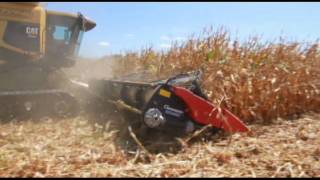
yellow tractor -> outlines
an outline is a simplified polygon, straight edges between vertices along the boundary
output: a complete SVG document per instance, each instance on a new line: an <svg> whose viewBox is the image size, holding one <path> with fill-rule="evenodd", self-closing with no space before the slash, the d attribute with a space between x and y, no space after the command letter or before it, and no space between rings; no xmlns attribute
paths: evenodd
<svg viewBox="0 0 320 180"><path fill-rule="evenodd" d="M76 105L76 101L71 94L59 87L59 82L55 76L59 77L61 68L70 67L74 64L78 53L83 35L83 33L92 29L96 26L95 22L85 17L81 13L75 14L65 13L48 10L37 2L2 2L0 5L0 107L1 105L0 114L6 117L11 117L19 114L19 112L32 114L34 111L41 112L61 114L75 112Z"/></svg>

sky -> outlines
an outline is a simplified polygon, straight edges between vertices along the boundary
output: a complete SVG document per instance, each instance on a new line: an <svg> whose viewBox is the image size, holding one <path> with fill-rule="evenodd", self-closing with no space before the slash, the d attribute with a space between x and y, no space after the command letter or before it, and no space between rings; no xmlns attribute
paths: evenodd
<svg viewBox="0 0 320 180"><path fill-rule="evenodd" d="M258 35L265 40L275 40L281 36L289 40L308 42L317 40L320 34L320 2L312 2L306 3L300 2L47 2L47 9L73 13L81 12L84 15L95 21L98 25L92 30L85 33L80 50L80 56L88 58L99 58L103 56L130 51L138 51L143 48L151 46L158 50L164 50L169 49L172 41L182 42L192 35L197 35L201 33L204 28L212 26L214 29L222 26L229 31L231 36L240 40L244 40L252 36Z"/></svg>

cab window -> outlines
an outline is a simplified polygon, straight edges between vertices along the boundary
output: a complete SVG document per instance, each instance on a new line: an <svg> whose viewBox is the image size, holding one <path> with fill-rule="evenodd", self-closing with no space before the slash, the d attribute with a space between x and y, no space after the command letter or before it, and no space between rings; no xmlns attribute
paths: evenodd
<svg viewBox="0 0 320 180"><path fill-rule="evenodd" d="M54 29L52 33L52 36L53 40L59 41L63 41L66 43L64 44L69 44L71 40L71 36L72 32L70 31L68 27L62 26L54 26L53 29Z"/></svg>

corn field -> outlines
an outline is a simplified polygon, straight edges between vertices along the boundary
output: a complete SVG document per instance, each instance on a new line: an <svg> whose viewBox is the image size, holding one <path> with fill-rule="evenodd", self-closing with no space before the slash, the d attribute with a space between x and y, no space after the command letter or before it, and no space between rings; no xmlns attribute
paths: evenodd
<svg viewBox="0 0 320 180"><path fill-rule="evenodd" d="M245 121L249 122L253 121L267 123L278 117L292 117L308 111L317 111L320 107L320 63L319 42L313 42L309 43L289 42L281 38L278 42L264 42L257 37L250 38L245 42L241 43L236 40L231 40L230 35L227 30L222 28L215 30L208 28L203 31L201 36L197 38L191 37L183 43L173 42L171 49L166 52L159 52L151 48L144 49L139 52L129 52L125 55L121 55L114 57L112 70L115 75L121 75L143 70L151 71L157 77L167 77L174 74L200 69L204 71L203 85L212 101L216 104L221 103L235 114Z"/></svg>
<svg viewBox="0 0 320 180"><path fill-rule="evenodd" d="M197 38L191 37L183 43L174 42L168 51L160 52L152 48L143 49L139 52L129 52L122 55L115 55L95 61L78 61L75 67L66 72L70 78L85 81L91 78L110 78L145 71L150 72L153 78L165 78L176 74L198 69L202 69L204 73L203 85L212 102L226 107L248 124L251 133L217 134L202 135L189 141L185 138L179 138L172 141L161 140L161 135L150 144L143 142L143 146L149 153L137 145L129 135L123 137L121 132L129 127L118 124L121 115L116 113L105 118L106 126L104 132L88 115L81 115L74 118L58 119L47 118L16 121L0 124L0 176L5 177L320 177L320 128L319 113L307 112L320 110L320 56L317 42L306 44L298 42L289 42L282 39L278 42L264 42L258 38L252 38L242 43L231 39L229 33L222 28L215 31L211 29L206 30ZM178 146L178 150L173 152L160 150ZM293 120L289 119L301 114L298 119ZM128 142L136 148L128 148ZM154 148L158 152L151 152Z"/></svg>

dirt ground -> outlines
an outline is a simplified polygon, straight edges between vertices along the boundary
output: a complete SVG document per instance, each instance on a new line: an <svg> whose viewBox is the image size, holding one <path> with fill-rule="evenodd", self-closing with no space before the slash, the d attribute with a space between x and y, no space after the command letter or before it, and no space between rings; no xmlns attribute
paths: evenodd
<svg viewBox="0 0 320 180"><path fill-rule="evenodd" d="M70 119L52 119L30 120L0 124L0 176L5 177L127 177L320 177L320 129L320 114L309 113L293 120L278 119L270 125L253 124L249 126L253 133L247 133L228 135L219 134L204 138L198 138L191 143L185 144L176 152L162 152L146 154L143 150L130 151L119 144L117 138L121 131L113 126L113 120L106 124L106 130L102 133L97 127L95 132L87 117L78 117Z"/></svg>

